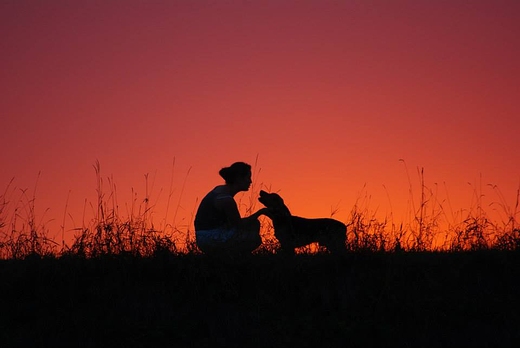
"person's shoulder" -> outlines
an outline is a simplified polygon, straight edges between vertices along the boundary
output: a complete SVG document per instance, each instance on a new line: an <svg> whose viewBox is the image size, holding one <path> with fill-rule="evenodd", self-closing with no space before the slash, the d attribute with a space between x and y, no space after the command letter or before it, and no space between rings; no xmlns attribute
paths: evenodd
<svg viewBox="0 0 520 348"><path fill-rule="evenodd" d="M229 199L233 200L233 198L229 192L229 188L224 185L219 185L221 186L216 186L212 191L216 200L224 200Z"/></svg>

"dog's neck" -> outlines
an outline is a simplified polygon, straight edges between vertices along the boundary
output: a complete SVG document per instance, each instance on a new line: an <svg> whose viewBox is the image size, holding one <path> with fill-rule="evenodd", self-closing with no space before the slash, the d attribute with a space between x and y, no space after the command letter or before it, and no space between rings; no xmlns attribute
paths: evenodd
<svg viewBox="0 0 520 348"><path fill-rule="evenodd" d="M285 239L289 236L292 236L294 233L292 222L292 215L289 209L285 205L282 209L272 211L267 215L272 221L274 229L275 235L278 239L282 238Z"/></svg>

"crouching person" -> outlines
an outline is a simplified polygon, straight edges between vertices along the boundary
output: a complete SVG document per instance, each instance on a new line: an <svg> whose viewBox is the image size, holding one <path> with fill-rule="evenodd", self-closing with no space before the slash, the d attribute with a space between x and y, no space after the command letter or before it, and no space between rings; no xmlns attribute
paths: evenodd
<svg viewBox="0 0 520 348"><path fill-rule="evenodd" d="M222 168L219 173L226 183L214 188L202 199L197 211L195 219L195 225L196 243L200 250L207 254L223 254L233 255L250 253L261 245L260 224L258 217L266 212L266 208L261 209L249 216L242 218L234 198L237 193L243 191L248 191L252 182L251 178L252 174L250 165L242 162L237 162L228 167Z"/></svg>

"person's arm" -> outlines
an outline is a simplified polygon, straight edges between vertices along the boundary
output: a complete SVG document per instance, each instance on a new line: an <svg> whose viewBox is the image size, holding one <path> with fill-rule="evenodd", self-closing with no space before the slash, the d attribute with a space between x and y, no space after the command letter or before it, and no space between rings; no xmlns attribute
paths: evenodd
<svg viewBox="0 0 520 348"><path fill-rule="evenodd" d="M250 220L257 219L262 215L266 215L266 214L268 211L268 209L264 207L264 208L259 209L258 211L247 217L241 219L244 220Z"/></svg>
<svg viewBox="0 0 520 348"><path fill-rule="evenodd" d="M251 220L256 219L267 211L267 208L263 208L259 210L253 214L245 218L241 218L237 205L235 201L232 197L228 197L224 198L216 199L215 204L218 210L222 210L225 214L227 218L229 226L232 227L239 228L251 221Z"/></svg>

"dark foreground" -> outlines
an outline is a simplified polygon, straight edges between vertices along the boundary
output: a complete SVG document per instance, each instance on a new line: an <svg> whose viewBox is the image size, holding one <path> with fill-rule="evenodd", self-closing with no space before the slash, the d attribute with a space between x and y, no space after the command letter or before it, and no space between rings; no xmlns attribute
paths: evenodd
<svg viewBox="0 0 520 348"><path fill-rule="evenodd" d="M325 255L301 255L291 258L272 255L253 256L238 260L217 260L195 255L168 255L153 258L111 257L88 260L73 258L15 261L0 261L0 347L283 347L288 346L311 347L364 347L368 346L431 347L482 347L513 346L520 342L520 254L499 252L459 253L352 254L341 258Z"/></svg>

